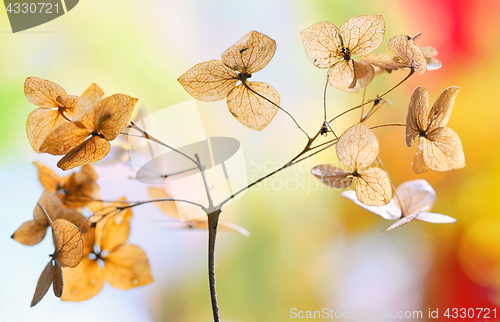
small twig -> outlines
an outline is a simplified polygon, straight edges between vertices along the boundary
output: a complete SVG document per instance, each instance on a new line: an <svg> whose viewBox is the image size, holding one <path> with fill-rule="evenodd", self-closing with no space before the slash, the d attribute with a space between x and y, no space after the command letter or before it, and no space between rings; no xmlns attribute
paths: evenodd
<svg viewBox="0 0 500 322"><path fill-rule="evenodd" d="M46 216L50 224L54 223L53 222L43 206L38 202L37 203L37 204L42 210Z"/></svg>
<svg viewBox="0 0 500 322"><path fill-rule="evenodd" d="M374 129L378 128L389 127L395 126L400 127L405 127L406 125L407 124L397 123L389 123L391 124L386 124L378 125L370 127L370 129Z"/></svg>
<svg viewBox="0 0 500 322"><path fill-rule="evenodd" d="M220 322L219 311L217 301L215 278L215 246L217 230L218 223L219 217L221 210L219 209L214 212L208 213L208 230L209 234L208 249L208 268L209 284L211 300L214 322Z"/></svg>
<svg viewBox="0 0 500 322"><path fill-rule="evenodd" d="M304 130L290 113L284 109L279 105L275 103L266 97L257 92L250 87L246 82L242 82L243 85L252 92L262 98L269 102L282 111L288 115L293 121L300 130L306 135L309 140L310 138L310 137L306 131Z"/></svg>
<svg viewBox="0 0 500 322"><path fill-rule="evenodd" d="M364 103L349 109L339 114L329 121L329 123L330 123L340 117L352 111L362 107L365 105L375 101L376 100L386 95L392 91L403 83L411 76L414 74L414 70L412 69L411 68L410 72L405 78L390 89L384 93L379 96L378 98L372 99Z"/></svg>

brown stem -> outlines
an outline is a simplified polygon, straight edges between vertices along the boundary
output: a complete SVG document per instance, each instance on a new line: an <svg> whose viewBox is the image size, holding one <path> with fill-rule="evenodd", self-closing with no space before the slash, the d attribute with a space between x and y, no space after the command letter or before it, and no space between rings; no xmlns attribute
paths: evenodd
<svg viewBox="0 0 500 322"><path fill-rule="evenodd" d="M360 108L365 105L371 103L380 98L386 95L392 91L403 83L411 76L414 74L414 70L412 69L411 68L410 72L405 78L390 89L378 97L367 101L359 105L349 109L339 114L329 121L329 123L330 123L341 116L359 108Z"/></svg>
<svg viewBox="0 0 500 322"><path fill-rule="evenodd" d="M214 322L220 322L218 305L217 302L216 290L215 279L215 244L216 240L217 228L219 217L221 210L219 209L206 215L208 216L208 230L209 236L208 247L209 245L208 254L208 272L210 292L212 309L214 320Z"/></svg>

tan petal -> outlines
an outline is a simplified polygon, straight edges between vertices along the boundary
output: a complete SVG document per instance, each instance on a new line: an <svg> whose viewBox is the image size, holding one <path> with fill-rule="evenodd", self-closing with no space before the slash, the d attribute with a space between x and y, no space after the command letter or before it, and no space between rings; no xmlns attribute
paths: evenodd
<svg viewBox="0 0 500 322"><path fill-rule="evenodd" d="M247 74L251 74L264 68L273 57L276 50L276 42L266 35L255 31L251 31L240 39L239 41L230 47L220 56L223 63L237 72Z"/></svg>
<svg viewBox="0 0 500 322"><path fill-rule="evenodd" d="M390 181L386 171L382 169L375 167L362 172L355 186L356 196L360 202L368 206L382 206L388 204L392 197L392 190Z"/></svg>
<svg viewBox="0 0 500 322"><path fill-rule="evenodd" d="M428 93L426 89L422 87L417 87L414 91L411 98L406 121L406 143L408 147L411 147L412 140L419 135L422 131L426 130L428 123L427 123L428 99Z"/></svg>
<svg viewBox="0 0 500 322"><path fill-rule="evenodd" d="M57 166L64 170L68 170L75 167L95 162L105 157L110 150L110 146L109 142L105 139L98 136L94 136L75 148L68 153L58 162Z"/></svg>
<svg viewBox="0 0 500 322"><path fill-rule="evenodd" d="M35 220L31 220L22 224L14 233L11 238L24 245L29 246L35 245L42 241L46 234L47 226L38 224Z"/></svg>
<svg viewBox="0 0 500 322"><path fill-rule="evenodd" d="M95 132L100 132L101 128L104 126L105 122L109 120L117 110L118 103L114 97L108 97L103 99L96 102L93 106L88 108L77 116L74 120L80 122L87 128ZM111 123L107 130L111 136L114 132L113 125L116 123Z"/></svg>
<svg viewBox="0 0 500 322"><path fill-rule="evenodd" d="M156 202L154 203L157 208L167 215L175 219L179 220L180 218L175 202L170 201L167 201L163 202ZM162 190L162 189L154 187L149 187L148 190L148 194L150 199L154 200L155 199L169 199L173 198L166 193Z"/></svg>
<svg viewBox="0 0 500 322"><path fill-rule="evenodd" d="M114 215L107 216L97 223L95 236L96 242L102 251L106 250L112 252L118 247L125 243L128 238L130 229L130 221L132 218L132 212L130 208L128 208Z"/></svg>
<svg viewBox="0 0 500 322"><path fill-rule="evenodd" d="M117 103L116 112L112 114L112 116L103 123L101 128L99 132L105 136L108 141L114 140L124 129L129 122L131 116L138 99L129 96L124 94L115 94L111 96Z"/></svg>
<svg viewBox="0 0 500 322"><path fill-rule="evenodd" d="M368 63L372 65L381 67L385 69L395 69L407 67L405 64L402 64L394 61L390 56L386 54L381 53L379 54L373 54L360 56L360 61L363 61Z"/></svg>
<svg viewBox="0 0 500 322"><path fill-rule="evenodd" d="M104 94L104 92L94 83L81 95L75 107L74 112L75 117L77 117L86 110L93 107L97 102Z"/></svg>
<svg viewBox="0 0 500 322"><path fill-rule="evenodd" d="M343 133L339 139L336 148L337 155L340 161L350 169L356 170L360 170L374 162L378 154L379 150L378 140L372 130L371 130L363 123L358 123L353 126Z"/></svg>
<svg viewBox="0 0 500 322"><path fill-rule="evenodd" d="M238 74L219 60L212 60L195 65L178 79L179 82L190 95L196 99L203 101L217 101L227 97L228 93L232 90L238 81Z"/></svg>
<svg viewBox="0 0 500 322"><path fill-rule="evenodd" d="M363 15L361 16L354 17L344 22L339 28L340 34L343 40L343 44L345 48L349 49L350 54L367 54L372 52L380 46L384 38L385 28L384 18L380 15Z"/></svg>
<svg viewBox="0 0 500 322"><path fill-rule="evenodd" d="M63 292L63 281L62 270L58 260L54 260L53 279L52 277L54 295L59 298L60 298Z"/></svg>
<svg viewBox="0 0 500 322"><path fill-rule="evenodd" d="M72 119L74 111L76 107L79 98L78 96L70 95L66 95L64 96L60 96L56 98L57 103L59 104L59 109L63 108L65 115L70 119Z"/></svg>
<svg viewBox="0 0 500 322"><path fill-rule="evenodd" d="M374 74L373 66L363 61L355 61L351 59L348 61L342 60L330 68L327 74L328 82L334 87L349 92L356 93L367 86L373 80ZM353 69L355 65L356 69Z"/></svg>
<svg viewBox="0 0 500 322"><path fill-rule="evenodd" d="M423 150L423 146L426 140L424 138L420 138L419 144L417 148L416 155L415 153L413 164L412 162L413 170L414 172L418 174L428 171L428 167L426 165L424 161Z"/></svg>
<svg viewBox="0 0 500 322"><path fill-rule="evenodd" d="M38 169L38 174L39 180L45 190L46 190L53 194L55 193L58 187L60 179L59 176L47 167L42 164L37 162L33 162L33 163Z"/></svg>
<svg viewBox="0 0 500 322"><path fill-rule="evenodd" d="M402 210L403 216L411 214L423 208L430 210L436 202L436 194L433 188L425 180L421 179L414 180L405 182L398 186L396 190L394 199L399 206Z"/></svg>
<svg viewBox="0 0 500 322"><path fill-rule="evenodd" d="M46 266L41 274L36 287L35 293L32 300L30 307L32 307L36 305L45 295L50 287L52 283L53 278L53 274L54 268L52 264L52 259Z"/></svg>
<svg viewBox="0 0 500 322"><path fill-rule="evenodd" d="M353 179L352 173L342 169L330 164L322 164L316 166L311 169L311 173L323 183L331 187L339 189L344 189L350 187L352 183Z"/></svg>
<svg viewBox="0 0 500 322"><path fill-rule="evenodd" d="M331 67L344 57L341 52L341 43L338 28L333 23L324 21L317 23L302 31L301 33L301 37L305 50L307 56L314 65L320 68L327 68Z"/></svg>
<svg viewBox="0 0 500 322"><path fill-rule="evenodd" d="M422 74L426 71L427 64L423 52L416 45L412 39L412 38L406 35L400 35L394 37L389 40L388 46L390 50L399 60L399 62L408 66Z"/></svg>
<svg viewBox="0 0 500 322"><path fill-rule="evenodd" d="M58 110L54 110L42 108L38 108L31 112L28 117L26 127L26 131L29 141L33 148L36 152L40 152L40 147L43 143L49 134L66 121Z"/></svg>
<svg viewBox="0 0 500 322"><path fill-rule="evenodd" d="M61 155L66 154L80 144L90 135L92 131L84 127L81 123L72 122L68 122L60 125L57 129L50 133L43 143L40 147L40 152L45 153L49 153L53 155Z"/></svg>
<svg viewBox="0 0 500 322"><path fill-rule="evenodd" d="M82 301L87 300L99 293L104 283L104 271L101 269L96 261L84 258L79 265L74 268L63 267L64 282L65 286L62 295L61 300L66 301Z"/></svg>
<svg viewBox="0 0 500 322"><path fill-rule="evenodd" d="M273 104L280 105L280 100L279 95L276 90L266 83L256 82L246 82L246 84L241 84L233 89L229 94L227 98L227 104L230 111L235 118L243 125L252 129L259 131L266 127L274 117L278 111L278 108Z"/></svg>
<svg viewBox="0 0 500 322"><path fill-rule="evenodd" d="M433 171L447 171L455 169L459 169L465 167L465 159L461 141L457 133L448 127L441 127L427 134L427 139L422 138L423 144L423 156L426 166Z"/></svg>
<svg viewBox="0 0 500 322"><path fill-rule="evenodd" d="M98 195L99 187L96 182L98 176L97 174L91 165L83 165L80 172L76 172L67 177L62 178L60 186L61 185L65 192L65 194L60 196L63 202L67 207L75 209L86 206L94 199L99 199Z"/></svg>
<svg viewBox="0 0 500 322"><path fill-rule="evenodd" d="M24 90L26 98L32 103L37 106L42 107L49 108L60 107L56 100L58 96L63 96L67 95L66 91L62 87L57 84L47 80L36 77L28 77L25 82L24 86Z"/></svg>
<svg viewBox="0 0 500 322"><path fill-rule="evenodd" d="M152 282L152 278L148 261L146 255L142 249L134 245L124 244L112 252L106 257L103 260L105 264L104 274L107 282L114 287L121 290L129 289L138 286L144 285Z"/></svg>
<svg viewBox="0 0 500 322"><path fill-rule="evenodd" d="M70 267L74 267L79 264L83 257L84 246L82 234L78 228L72 223L65 219L57 219L51 224L55 248L55 252L53 258L58 261L63 265Z"/></svg>
<svg viewBox="0 0 500 322"><path fill-rule="evenodd" d="M451 86L441 93L433 105L429 113L428 118L428 125L427 132L430 132L439 127L443 127L448 123L456 97L459 91L459 87Z"/></svg>
<svg viewBox="0 0 500 322"><path fill-rule="evenodd" d="M46 190L44 190L37 204L34 209L33 214L34 221L43 226L48 227L49 225L49 220L47 219L47 215L51 218L52 221L58 218L62 212L63 208L61 207L63 206L61 200L55 195ZM43 208L43 209L38 205L39 203Z"/></svg>
<svg viewBox="0 0 500 322"><path fill-rule="evenodd" d="M386 228L383 232L384 233L389 231L403 226L417 218L417 216L419 216L421 212L425 210L427 208L424 208L400 219L395 222Z"/></svg>
<svg viewBox="0 0 500 322"><path fill-rule="evenodd" d="M437 49L434 47L428 46L426 47L419 47L423 54L425 58L430 58L436 56L438 53ZM413 39L414 41L416 40L414 39Z"/></svg>
<svg viewBox="0 0 500 322"><path fill-rule="evenodd" d="M89 220L79 212L73 209L68 208L64 208L59 218L65 219L76 225L80 230L83 234L84 233L90 229L91 224Z"/></svg>

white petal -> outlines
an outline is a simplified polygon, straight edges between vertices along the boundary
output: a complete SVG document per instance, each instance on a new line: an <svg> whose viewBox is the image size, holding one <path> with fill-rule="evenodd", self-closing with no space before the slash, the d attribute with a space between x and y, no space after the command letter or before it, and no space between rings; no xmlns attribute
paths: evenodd
<svg viewBox="0 0 500 322"><path fill-rule="evenodd" d="M426 212L422 212L416 219L432 223L453 223L457 221L456 219L446 215L434 213Z"/></svg>
<svg viewBox="0 0 500 322"><path fill-rule="evenodd" d="M375 206L367 206L361 203L356 196L355 191L350 190L342 192L342 196L352 201L363 208L384 218L384 219L391 220L399 219L402 215L401 211L396 204L392 198L388 204L379 207Z"/></svg>

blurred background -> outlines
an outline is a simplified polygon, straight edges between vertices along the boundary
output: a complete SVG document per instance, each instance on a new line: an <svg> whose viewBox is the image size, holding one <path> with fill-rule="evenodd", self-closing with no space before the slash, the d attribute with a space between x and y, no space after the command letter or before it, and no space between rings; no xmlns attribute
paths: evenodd
<svg viewBox="0 0 500 322"><path fill-rule="evenodd" d="M462 138L467 165L464 169L443 173L413 174L411 164L416 147L406 148L403 128L375 129L380 145L380 155L395 184L419 178L426 179L436 190L438 200L432 211L457 218L454 226L416 222L382 235L382 230L391 223L342 198L339 191L322 186L308 172L313 165L337 160L333 148L266 181L223 210L222 219L242 226L253 234L248 238L232 233L219 233L216 254L218 295L222 321L289 321L291 309L313 312L327 308L337 311L422 311L426 321L429 309L443 314L446 308L490 308L500 314L500 218L498 209L500 141L495 133L500 113L495 92L500 85L500 44L498 40L500 2L495 0L319 1L280 0L228 1L156 1L82 0L72 11L55 20L29 30L12 34L5 10L0 6L0 204L2 224L0 228L0 321L212 321L206 268L207 232L163 229L163 222L169 219L152 205L135 208L129 243L139 245L148 255L155 283L127 291L119 291L106 284L98 295L83 303L60 302L51 292L34 308L28 308L38 279L52 250L50 238L33 247L24 247L8 237L25 221L32 219L32 211L42 191L33 161L38 160L55 170L58 157L35 154L25 136L26 116L35 108L23 95L24 78L34 75L61 84L69 94L79 95L95 81L107 94L124 93L139 98L139 105L151 113L191 99L176 79L196 63L219 58L221 53L252 29L264 33L277 41L277 51L271 63L251 79L270 83L280 94L282 107L289 111L309 133L315 133L321 124L325 70L316 68L306 59L299 32L317 22L327 20L339 26L343 21L361 14L382 14L386 25L385 41L376 52L388 53L387 42L394 35L423 33L417 44L436 46L443 68L414 76L387 97L394 106L385 106L368 122L372 125L405 121L410 96L416 86L428 88L431 104L448 85L461 87L449 124ZM232 136L241 142L250 180L284 164L305 146L304 136L282 112L260 133L243 127L231 116L224 101L197 104L207 136ZM129 179L133 174L125 165L96 166L103 200L126 196L131 200L147 200L147 186ZM328 88L328 115L333 116L361 102L363 94L349 94ZM366 92L366 98L375 98L405 77L406 70L377 77ZM356 112L331 124L339 134L360 117ZM364 317L350 319L357 321L387 320Z"/></svg>

